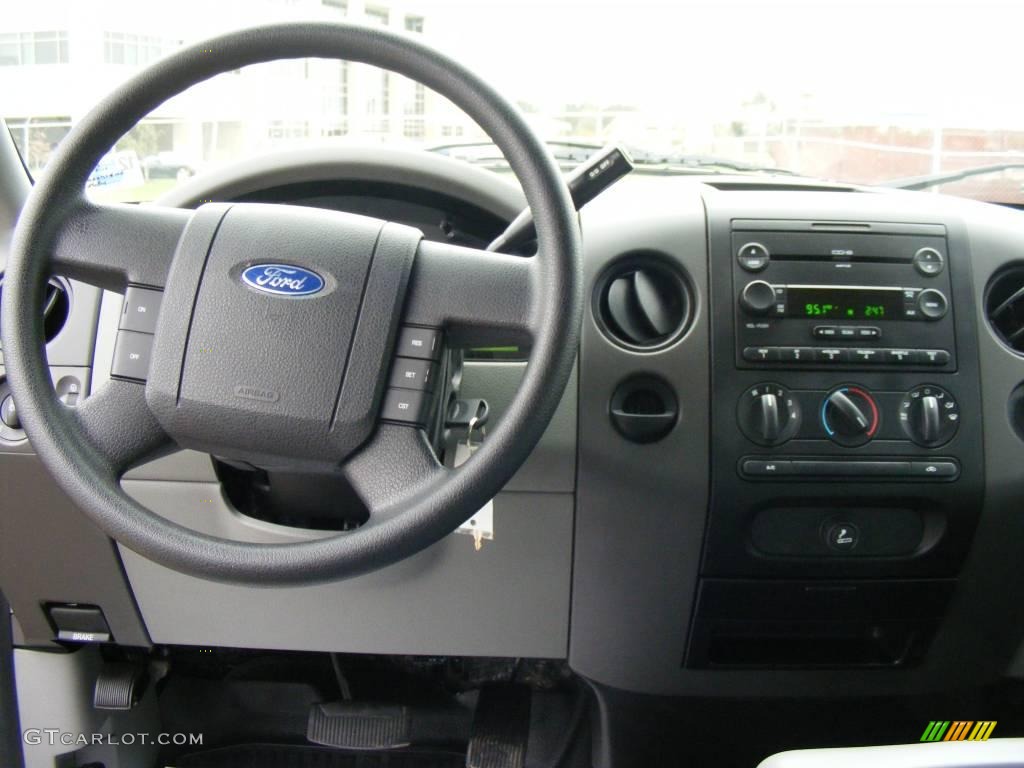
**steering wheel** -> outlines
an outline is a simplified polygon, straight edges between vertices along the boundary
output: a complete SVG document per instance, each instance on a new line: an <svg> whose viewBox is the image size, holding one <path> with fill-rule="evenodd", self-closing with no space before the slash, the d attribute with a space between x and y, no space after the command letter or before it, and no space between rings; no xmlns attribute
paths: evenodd
<svg viewBox="0 0 1024 768"><path fill-rule="evenodd" d="M31 445L65 492L107 535L146 558L193 576L240 583L303 584L361 574L406 558L450 533L498 492L525 460L549 423L570 375L577 348L583 306L580 233L566 185L542 143L515 109L472 72L420 43L386 31L342 24L292 23L241 30L183 49L136 75L97 105L65 138L29 196L18 223L4 281L2 327L5 371ZM536 221L538 255L511 256L425 241L418 229L338 212L262 204L206 204L194 211L134 205L96 205L83 192L91 171L114 143L155 107L194 84L242 67L280 58L343 58L395 71L431 87L468 113L502 150L524 191ZM355 531L295 543L258 545L209 536L170 522L127 497L118 481L128 468L177 445L280 470L342 473L365 503L370 519ZM530 361L514 399L480 449L457 470L440 465L421 428L380 421L381 404L400 326L440 330L453 346L519 339L530 345ZM41 317L45 286L52 273L122 292L132 285L163 291L146 382L114 378L72 410L58 401L48 372Z"/></svg>

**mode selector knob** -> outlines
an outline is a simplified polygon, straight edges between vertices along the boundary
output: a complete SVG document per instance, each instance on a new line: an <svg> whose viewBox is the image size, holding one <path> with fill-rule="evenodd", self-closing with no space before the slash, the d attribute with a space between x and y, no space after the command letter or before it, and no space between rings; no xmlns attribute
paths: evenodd
<svg viewBox="0 0 1024 768"><path fill-rule="evenodd" d="M879 424L879 409L872 395L865 389L855 386L843 386L832 390L826 397L822 405L821 420L828 437L840 445L851 446L861 445L871 440L877 432Z"/></svg>
<svg viewBox="0 0 1024 768"><path fill-rule="evenodd" d="M738 409L738 420L741 430L751 441L764 446L780 445L793 437L799 428L801 416L798 402L788 390L778 384L762 384L748 389L741 398Z"/></svg>
<svg viewBox="0 0 1024 768"><path fill-rule="evenodd" d="M950 393L939 387L932 385L921 385L907 393L900 406L900 420L905 434L916 444L925 447L935 447L950 441L957 431L960 417L958 404Z"/></svg>
<svg viewBox="0 0 1024 768"><path fill-rule="evenodd" d="M740 294L740 304L746 313L753 315L766 315L771 311L776 302L775 288L769 283L762 280L748 282Z"/></svg>

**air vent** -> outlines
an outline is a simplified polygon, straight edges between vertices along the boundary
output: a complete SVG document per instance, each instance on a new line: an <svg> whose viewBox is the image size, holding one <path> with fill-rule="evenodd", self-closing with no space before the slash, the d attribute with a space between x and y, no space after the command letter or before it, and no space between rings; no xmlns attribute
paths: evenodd
<svg viewBox="0 0 1024 768"><path fill-rule="evenodd" d="M689 285L681 273L664 258L655 254L642 253L629 255L613 264L604 274L595 287L594 312L599 325L608 336L623 346L637 350L652 351L671 344L684 332L690 321L692 301Z"/></svg>
<svg viewBox="0 0 1024 768"><path fill-rule="evenodd" d="M998 273L989 284L986 296L986 314L993 331L1006 345L1019 354L1024 354L1024 265L1018 265Z"/></svg>
<svg viewBox="0 0 1024 768"><path fill-rule="evenodd" d="M51 342L63 329L67 321L70 310L70 301L68 287L62 280L55 278L48 283L43 307L43 318L45 339L47 343ZM2 301L3 282L0 277L0 301Z"/></svg>

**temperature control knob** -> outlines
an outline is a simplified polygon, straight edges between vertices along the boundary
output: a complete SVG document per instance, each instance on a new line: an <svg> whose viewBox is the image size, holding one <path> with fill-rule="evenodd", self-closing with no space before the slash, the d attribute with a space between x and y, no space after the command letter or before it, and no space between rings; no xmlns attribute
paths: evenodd
<svg viewBox="0 0 1024 768"><path fill-rule="evenodd" d="M960 416L958 405L951 394L939 387L932 385L920 385L906 394L900 406L900 420L905 434L916 444L925 447L935 447L950 441L958 429Z"/></svg>
<svg viewBox="0 0 1024 768"><path fill-rule="evenodd" d="M761 280L756 280L748 283L743 289L740 296L740 304L746 313L752 315L766 315L775 306L776 300L774 287L768 282Z"/></svg>
<svg viewBox="0 0 1024 768"><path fill-rule="evenodd" d="M878 407L873 397L866 389L851 385L836 388L827 395L822 405L821 416L822 425L830 439L841 445L853 447L864 444L873 438L877 432L880 420Z"/></svg>
<svg viewBox="0 0 1024 768"><path fill-rule="evenodd" d="M738 409L738 423L744 435L757 444L765 446L779 445L791 439L800 427L801 414L798 402L788 390L778 384L762 384L750 388L741 398Z"/></svg>

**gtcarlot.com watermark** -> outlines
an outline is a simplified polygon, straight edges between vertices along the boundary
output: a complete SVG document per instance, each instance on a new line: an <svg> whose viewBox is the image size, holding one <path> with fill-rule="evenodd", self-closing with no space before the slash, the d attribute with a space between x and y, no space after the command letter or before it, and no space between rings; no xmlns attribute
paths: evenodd
<svg viewBox="0 0 1024 768"><path fill-rule="evenodd" d="M24 744L31 746L57 746L75 748L90 746L140 746L147 745L170 746L203 746L203 735L195 733L162 733L154 734L145 732L133 733L73 733L51 728L30 728L23 731Z"/></svg>

